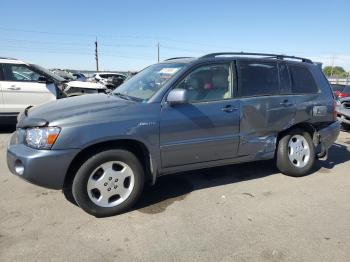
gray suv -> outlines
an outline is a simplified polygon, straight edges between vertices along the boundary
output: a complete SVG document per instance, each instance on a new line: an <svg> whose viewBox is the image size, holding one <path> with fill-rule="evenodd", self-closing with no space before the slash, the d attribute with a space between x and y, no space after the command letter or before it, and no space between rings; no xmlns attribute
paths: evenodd
<svg viewBox="0 0 350 262"><path fill-rule="evenodd" d="M154 184L159 176L190 170L260 160L275 159L278 169L284 174L298 177L311 173L316 159L326 157L328 149L339 136L339 124L336 120L335 104L331 88L321 69L309 59L282 55L246 53L214 53L198 58L174 58L148 67L123 84L113 93L70 98L27 109L18 118L17 129L8 145L7 162L11 173L35 184L54 189L70 190L77 204L85 211L97 217L114 215L130 209L141 195L145 183Z"/></svg>

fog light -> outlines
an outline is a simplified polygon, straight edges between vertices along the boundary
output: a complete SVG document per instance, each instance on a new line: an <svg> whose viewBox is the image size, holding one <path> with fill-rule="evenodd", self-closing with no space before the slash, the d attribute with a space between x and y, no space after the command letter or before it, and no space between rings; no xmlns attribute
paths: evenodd
<svg viewBox="0 0 350 262"><path fill-rule="evenodd" d="M15 170L16 174L21 175L23 175L24 171L24 167L22 161L17 159L15 162Z"/></svg>

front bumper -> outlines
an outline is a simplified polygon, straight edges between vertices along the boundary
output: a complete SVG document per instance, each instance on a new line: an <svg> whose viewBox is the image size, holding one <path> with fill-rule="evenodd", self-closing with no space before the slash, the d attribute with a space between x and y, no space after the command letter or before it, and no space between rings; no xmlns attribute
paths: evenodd
<svg viewBox="0 0 350 262"><path fill-rule="evenodd" d="M344 105L340 104L341 105L337 105L336 112L337 110L338 120L342 123L349 124L350 126L350 109L345 107Z"/></svg>
<svg viewBox="0 0 350 262"><path fill-rule="evenodd" d="M9 144L7 152L7 163L8 167L12 173L34 184L52 189L62 189L67 171L70 164L78 152L78 149L60 150L38 150L30 148L23 144L15 144L13 145Z"/></svg>
<svg viewBox="0 0 350 262"><path fill-rule="evenodd" d="M350 117L349 117L345 115L340 115L340 117L338 117L338 121L340 121L342 123L350 125Z"/></svg>

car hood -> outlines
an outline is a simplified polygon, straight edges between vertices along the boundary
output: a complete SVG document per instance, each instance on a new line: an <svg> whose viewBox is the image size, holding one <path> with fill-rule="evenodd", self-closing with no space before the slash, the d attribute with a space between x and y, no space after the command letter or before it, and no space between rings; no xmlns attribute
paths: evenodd
<svg viewBox="0 0 350 262"><path fill-rule="evenodd" d="M103 84L90 82L75 81L71 81L65 84L69 87L85 88L90 89L106 89L106 88Z"/></svg>
<svg viewBox="0 0 350 262"><path fill-rule="evenodd" d="M125 100L112 95L100 94L92 94L90 95L73 97L61 99L31 108L27 110L19 116L17 126L20 128L50 125L56 125L74 124L83 122L102 121L108 121L109 118L122 114L127 115L130 111L130 109L141 103Z"/></svg>

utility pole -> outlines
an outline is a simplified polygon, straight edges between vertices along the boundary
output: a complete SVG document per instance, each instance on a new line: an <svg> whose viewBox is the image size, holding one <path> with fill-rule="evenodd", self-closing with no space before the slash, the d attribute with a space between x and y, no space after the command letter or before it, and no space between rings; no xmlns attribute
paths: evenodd
<svg viewBox="0 0 350 262"><path fill-rule="evenodd" d="M160 62L160 45L158 41L157 46L157 51L158 57L157 55L158 58L158 62Z"/></svg>
<svg viewBox="0 0 350 262"><path fill-rule="evenodd" d="M95 54L96 66L96 70L99 71L99 65L98 50L98 45L97 38L96 36L95 47Z"/></svg>

